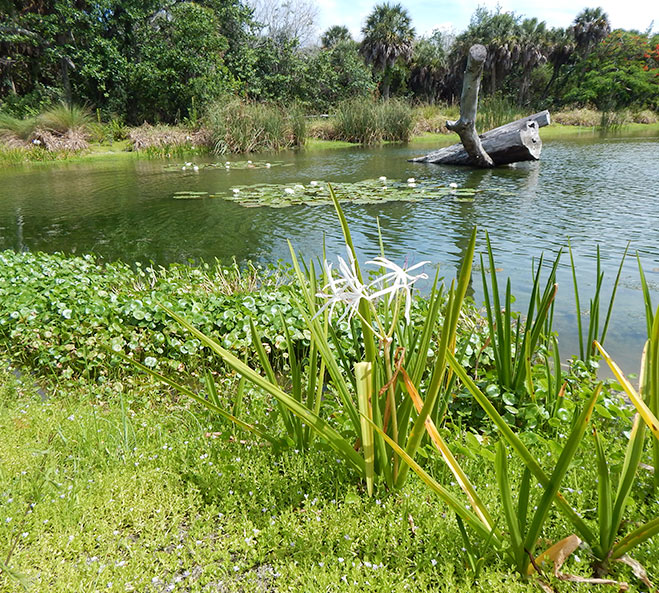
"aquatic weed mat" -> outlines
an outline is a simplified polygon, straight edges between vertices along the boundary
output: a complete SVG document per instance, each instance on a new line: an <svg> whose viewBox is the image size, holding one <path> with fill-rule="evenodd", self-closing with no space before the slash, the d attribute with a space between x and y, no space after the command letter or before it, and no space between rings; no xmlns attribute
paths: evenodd
<svg viewBox="0 0 659 593"><path fill-rule="evenodd" d="M331 183L332 187L339 200L359 204L383 203L393 201L417 201L448 196L458 201L472 201L475 195L485 190L472 188L460 188L455 184L443 185L432 182L417 181L413 177L406 180L392 180L382 177L378 179L370 179L349 183ZM226 193L211 194L206 192L180 191L172 196L177 199L219 198L231 201L245 207L259 207L264 206L279 208L297 205L319 205L331 203L329 184L323 181L312 181L307 184L259 184L234 186Z"/></svg>

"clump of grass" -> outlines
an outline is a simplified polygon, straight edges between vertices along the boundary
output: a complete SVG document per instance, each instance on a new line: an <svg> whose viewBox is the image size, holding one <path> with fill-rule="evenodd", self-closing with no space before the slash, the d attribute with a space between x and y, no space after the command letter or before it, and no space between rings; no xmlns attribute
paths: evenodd
<svg viewBox="0 0 659 593"><path fill-rule="evenodd" d="M28 144L36 126L36 118L27 118L25 119L17 118L5 113L0 113L0 141L4 144L11 148L17 148Z"/></svg>
<svg viewBox="0 0 659 593"><path fill-rule="evenodd" d="M599 125L601 121L601 114L596 110L589 108L577 108L573 109L563 110L552 114L552 118L554 122L562 125L583 126L593 127Z"/></svg>
<svg viewBox="0 0 659 593"><path fill-rule="evenodd" d="M228 101L219 101L210 106L206 118L213 149L217 154L253 152L263 150L279 150L302 146L306 139L306 123L304 114L299 106L292 106L285 109L275 105L248 103L235 98Z"/></svg>
<svg viewBox="0 0 659 593"><path fill-rule="evenodd" d="M341 103L337 107L334 114L334 125L336 133L336 139L365 144L376 144L386 141L398 141L405 142L409 140L414 126L414 120L412 110L407 103L396 99L380 102L361 99L352 99Z"/></svg>
<svg viewBox="0 0 659 593"><path fill-rule="evenodd" d="M632 114L631 117L633 123L648 124L653 124L658 122L659 118L655 112L646 109L646 110L639 111Z"/></svg>
<svg viewBox="0 0 659 593"><path fill-rule="evenodd" d="M481 133L495 128L524 117L525 113L522 113L517 105L509 99L497 94L497 95L486 97L479 102L476 126L478 131Z"/></svg>
<svg viewBox="0 0 659 593"><path fill-rule="evenodd" d="M178 155L195 149L204 148L209 145L210 139L208 132L202 129L192 130L186 128L164 125L151 125L146 123L141 126L131 129L128 133L128 137L132 150L143 152L150 156L167 156Z"/></svg>
<svg viewBox="0 0 659 593"><path fill-rule="evenodd" d="M88 109L74 104L69 105L61 103L40 114L37 120L37 126L42 129L54 134L63 135L69 132L87 133L93 119Z"/></svg>
<svg viewBox="0 0 659 593"><path fill-rule="evenodd" d="M10 148L16 149L38 147L42 148L49 152L77 152L88 147L88 140L90 128L92 121L91 115L86 108L62 103L53 107L34 118L19 119L5 114L0 114L0 140Z"/></svg>
<svg viewBox="0 0 659 593"><path fill-rule="evenodd" d="M445 125L447 120L457 119L459 116L459 110L457 105L432 105L427 104L414 107L413 112L415 123L413 134L418 135L425 133L439 133L448 134L449 132Z"/></svg>
<svg viewBox="0 0 659 593"><path fill-rule="evenodd" d="M334 123L331 119L325 117L320 119L315 119L310 122L308 126L308 136L312 138L316 138L324 140L332 140L336 138L336 131Z"/></svg>

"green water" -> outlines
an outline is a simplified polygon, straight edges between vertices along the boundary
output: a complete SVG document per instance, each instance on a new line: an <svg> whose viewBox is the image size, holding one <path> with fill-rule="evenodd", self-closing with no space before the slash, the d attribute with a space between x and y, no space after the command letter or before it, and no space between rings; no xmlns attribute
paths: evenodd
<svg viewBox="0 0 659 593"><path fill-rule="evenodd" d="M653 293L655 304L659 304L659 138L615 138L546 142L540 162L493 170L476 170L408 163L407 159L426 151L423 147L388 146L374 149L348 149L251 156L256 161L283 161L286 165L260 169L227 170L223 167L171 171L165 166L176 161L126 160L16 168L0 170L0 249L77 253L93 252L109 260L141 261L162 264L210 259L269 262L288 258L288 238L305 256L318 256L325 240L328 254L342 254L340 231L332 206L296 206L282 209L246 208L221 199L173 200L174 192L189 191L229 194L234 186L260 183L305 184L311 181L356 181L383 175L391 179L413 178L483 190L471 201L461 201L449 196L421 201L345 206L345 210L361 257L378 254L377 218L379 218L389 258L412 263L427 260L440 265L443 276L452 276L473 225L489 232L502 275L510 275L521 308L528 295L531 261L542 253L554 255L571 240L578 266L583 303L587 304L595 280L595 248L600 244L606 282L613 282L621 254L629 240L631 253L639 250ZM645 328L639 280L634 257L626 263L607 345L629 371L637 371ZM567 256L559 271L559 291L555 325L561 337L561 352L565 357L575 352L576 319ZM480 277L474 276L475 299L481 298ZM477 249L482 253L485 239L481 232Z"/></svg>

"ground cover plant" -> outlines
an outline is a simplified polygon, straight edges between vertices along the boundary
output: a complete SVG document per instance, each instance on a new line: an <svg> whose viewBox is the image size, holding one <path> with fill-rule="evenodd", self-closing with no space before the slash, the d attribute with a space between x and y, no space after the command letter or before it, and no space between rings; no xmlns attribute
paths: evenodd
<svg viewBox="0 0 659 593"><path fill-rule="evenodd" d="M2 499L0 530L1 562L0 583L7 592L38 591L50 586L62 591L89 590L162 592L169 588L214 591L455 591L535 591L537 587L508 572L505 563L482 547L470 550L486 558L478 574L469 571L468 552L460 550L460 526L451 513L426 492L422 482L412 479L399 491L370 498L363 496L347 469L329 451L275 453L244 437L233 439L233 428L209 417L189 401L176 399L152 382L139 389L124 389L118 381L99 400L97 387L89 385L48 393L48 402L11 374L3 372L0 412L0 495ZM484 441L482 447L457 456L486 504L494 504L500 494L486 453L494 454L493 442ZM583 509L593 509L597 475L589 451L578 451L566 480L573 502ZM628 521L643 520L652 507L643 502L650 475L644 472L629 498ZM651 540L635 549L634 556L652 575L658 572L656 545ZM458 495L452 474L433 458L424 461L425 469ZM578 550L562 568L584 576L590 572L586 550ZM542 536L555 541L566 533L565 523L557 516L545 526ZM592 591L593 586L550 579L559 591ZM450 447L463 443L465 435L442 428ZM610 439L609 455L620 462L623 448ZM630 571L622 565L619 577L631 580L631 590L639 590ZM512 483L522 479L521 467L510 465Z"/></svg>

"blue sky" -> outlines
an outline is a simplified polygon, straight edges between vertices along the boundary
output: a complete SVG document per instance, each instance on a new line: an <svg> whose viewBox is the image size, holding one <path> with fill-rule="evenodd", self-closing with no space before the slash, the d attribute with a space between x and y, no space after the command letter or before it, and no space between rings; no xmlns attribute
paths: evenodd
<svg viewBox="0 0 659 593"><path fill-rule="evenodd" d="M536 17L544 21L550 26L568 27L582 8L600 6L606 11L614 28L637 29L643 31L654 21L653 29L659 32L659 0L595 0L585 3L581 0L484 0L401 0L401 4L407 9L412 18L417 34L427 34L436 28L452 28L457 32L464 30L468 25L470 17L480 4L494 10L498 4L505 11L512 11L525 17ZM316 0L315 4L319 10L317 29L320 34L332 25L346 25L357 40L361 37L360 31L367 16L377 2L373 0Z"/></svg>

